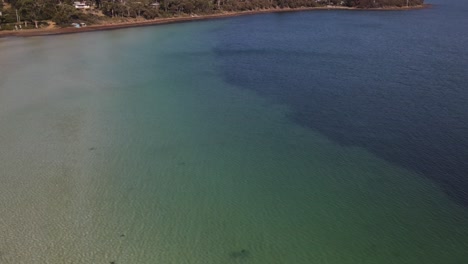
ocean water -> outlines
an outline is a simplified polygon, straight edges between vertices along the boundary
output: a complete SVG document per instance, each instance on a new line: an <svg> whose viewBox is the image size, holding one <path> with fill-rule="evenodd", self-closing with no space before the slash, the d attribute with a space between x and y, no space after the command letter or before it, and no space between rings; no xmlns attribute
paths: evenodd
<svg viewBox="0 0 468 264"><path fill-rule="evenodd" d="M403 12L361 12L329 11L258 15L200 22L58 36L0 40L0 263L248 263L328 263L409 263L459 264L468 262L467 150L468 120L467 64L466 3L454 0L435 2L431 9Z"/></svg>

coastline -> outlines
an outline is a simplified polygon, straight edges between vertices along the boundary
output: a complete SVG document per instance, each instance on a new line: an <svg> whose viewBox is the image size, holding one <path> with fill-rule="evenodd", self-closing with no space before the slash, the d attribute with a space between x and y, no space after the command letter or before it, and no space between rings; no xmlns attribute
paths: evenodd
<svg viewBox="0 0 468 264"><path fill-rule="evenodd" d="M192 16L187 16L164 18L158 18L153 20L113 23L97 24L81 28L66 27L62 28L31 29L19 31L0 31L0 38L7 37L28 37L53 35L70 34L86 32L111 30L134 27L138 27L155 25L179 23L184 22L235 17L239 16L269 13L297 12L302 11L327 10L369 11L398 11L422 9L430 7L430 4L407 7L396 7L374 8L365 9L361 8L337 6L333 7L314 7L294 8L272 9L236 12L226 12L208 15Z"/></svg>

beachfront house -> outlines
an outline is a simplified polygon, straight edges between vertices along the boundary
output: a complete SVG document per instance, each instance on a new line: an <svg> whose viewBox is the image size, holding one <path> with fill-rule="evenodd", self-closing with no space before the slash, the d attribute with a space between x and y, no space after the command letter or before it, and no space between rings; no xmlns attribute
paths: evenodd
<svg viewBox="0 0 468 264"><path fill-rule="evenodd" d="M77 9L88 9L91 7L85 2L74 2L74 7Z"/></svg>

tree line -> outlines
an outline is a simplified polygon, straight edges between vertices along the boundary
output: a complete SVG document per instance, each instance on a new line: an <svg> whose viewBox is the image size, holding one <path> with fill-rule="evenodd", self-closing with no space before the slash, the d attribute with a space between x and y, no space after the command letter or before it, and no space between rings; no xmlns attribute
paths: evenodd
<svg viewBox="0 0 468 264"><path fill-rule="evenodd" d="M369 8L391 7L417 6L424 4L424 0L347 0L343 2L345 5L350 7Z"/></svg>
<svg viewBox="0 0 468 264"><path fill-rule="evenodd" d="M234 12L266 9L289 8L311 7L326 6L330 5L337 6L343 6L363 8L373 8L393 6L411 6L423 4L423 0L159 0L157 3L156 0L92 0L92 2L87 2L92 8L86 11L78 10L73 6L73 0L0 0L0 24L24 23L36 27L43 21L53 21L59 25L68 25L73 22L87 22L91 24L112 17L153 19L160 17L169 17L185 15L200 15L217 13L222 12Z"/></svg>

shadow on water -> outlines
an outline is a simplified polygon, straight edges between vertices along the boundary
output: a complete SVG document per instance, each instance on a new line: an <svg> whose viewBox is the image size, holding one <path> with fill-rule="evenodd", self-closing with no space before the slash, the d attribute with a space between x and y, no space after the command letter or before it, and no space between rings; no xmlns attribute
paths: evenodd
<svg viewBox="0 0 468 264"><path fill-rule="evenodd" d="M241 249L241 250L231 252L229 255L230 259L237 261L245 261L250 258L250 251L249 251L245 249Z"/></svg>
<svg viewBox="0 0 468 264"><path fill-rule="evenodd" d="M360 146L386 160L416 172L434 181L456 202L468 206L468 90L466 86L468 79L468 55L461 43L459 32L452 27L452 32L443 38L433 37L442 29L432 25L418 26L419 34L407 27L412 21L406 21L403 29L395 20L383 22L382 29L364 27L347 29L345 24L354 19L370 23L378 18L378 14L344 14L341 20L331 15L336 21L331 21L326 14L289 14L287 18L282 17L282 24L276 23L275 16L249 19L249 31L232 29L234 33L221 35L221 42L215 51L219 60L219 66L228 82L237 86L249 89L278 103L287 104L293 111L291 118L298 123L321 133L343 146ZM294 28L294 20L323 25L314 29ZM240 20L233 27L243 28ZM390 31L382 34L382 30Z"/></svg>

